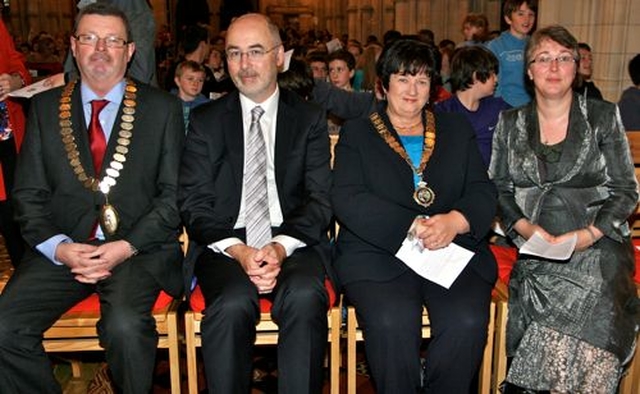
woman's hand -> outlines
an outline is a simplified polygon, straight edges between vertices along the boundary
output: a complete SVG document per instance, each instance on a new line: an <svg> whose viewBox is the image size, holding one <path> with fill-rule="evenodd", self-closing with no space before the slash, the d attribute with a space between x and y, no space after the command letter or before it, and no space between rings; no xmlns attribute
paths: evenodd
<svg viewBox="0 0 640 394"><path fill-rule="evenodd" d="M556 237L550 234L540 226L532 223L528 219L522 218L515 223L514 228L526 241L537 231L547 242L552 243L556 242Z"/></svg>
<svg viewBox="0 0 640 394"><path fill-rule="evenodd" d="M575 249L575 251L583 251L587 249L597 242L604 235L599 229L592 225L585 228L577 230L572 231L561 235L555 238L557 242L561 242L566 240L576 235L577 239Z"/></svg>
<svg viewBox="0 0 640 394"><path fill-rule="evenodd" d="M447 247L452 242L456 235L468 232L470 228L469 224L464 216L459 212L455 210L445 214L439 214L428 218L418 219L420 221L416 225L415 232L416 236L421 239L424 247L433 250Z"/></svg>

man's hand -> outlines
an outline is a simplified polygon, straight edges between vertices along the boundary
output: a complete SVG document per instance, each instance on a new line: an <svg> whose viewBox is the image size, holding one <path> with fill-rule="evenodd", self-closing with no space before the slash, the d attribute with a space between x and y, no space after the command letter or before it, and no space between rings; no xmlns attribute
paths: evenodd
<svg viewBox="0 0 640 394"><path fill-rule="evenodd" d="M132 251L131 246L127 241L119 240L120 241L109 242L98 246L86 244L74 243L60 243L56 249L55 258L70 268L76 279L80 282L94 284L111 276L112 269L132 256Z"/></svg>
<svg viewBox="0 0 640 394"><path fill-rule="evenodd" d="M280 271L281 265L286 256L285 248L281 245L276 243L271 243L258 250L258 249L242 244L234 245L226 249L226 252L240 264L251 280L256 286L261 294L272 292L277 282L277 277Z"/></svg>

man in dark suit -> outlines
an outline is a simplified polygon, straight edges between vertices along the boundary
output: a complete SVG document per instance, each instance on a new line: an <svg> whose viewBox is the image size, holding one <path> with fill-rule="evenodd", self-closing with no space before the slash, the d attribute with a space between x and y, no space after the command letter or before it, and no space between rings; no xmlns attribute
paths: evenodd
<svg viewBox="0 0 640 394"><path fill-rule="evenodd" d="M226 47L230 75L239 91L197 108L192 114L180 172L179 204L183 220L197 251L187 258L186 267L193 271L190 260L195 261L195 273L205 298L206 308L202 328L204 364L210 393L249 393L255 325L259 318L259 293L273 299L272 316L279 326L278 361L278 393L320 393L323 385L322 366L327 335L327 319L328 295L323 283L329 257L326 233L331 215L328 193L330 188L329 145L324 111L277 85L277 74L284 61L284 51L277 28L264 15L248 14L237 19L228 29ZM257 238L255 228L266 221L266 231Z"/></svg>
<svg viewBox="0 0 640 394"><path fill-rule="evenodd" d="M168 94L124 77L127 65L135 50L125 13L110 5L98 3L83 8L78 15L70 44L81 74L81 80L36 96L31 105L25 141L18 163L14 193L18 220L29 249L0 297L0 391L8 393L54 393L61 392L41 344L42 334L61 314L93 292L97 292L101 302L101 319L98 323L98 331L116 388L125 393L148 393L151 388L157 338L151 310L161 288L176 296L182 292L181 253L177 239L180 222L176 201L179 161L184 135L181 107L178 100Z"/></svg>

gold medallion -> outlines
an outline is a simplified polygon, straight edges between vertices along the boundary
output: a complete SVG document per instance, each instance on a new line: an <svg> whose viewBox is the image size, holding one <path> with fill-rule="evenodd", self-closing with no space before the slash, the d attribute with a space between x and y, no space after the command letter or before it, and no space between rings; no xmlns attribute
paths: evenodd
<svg viewBox="0 0 640 394"><path fill-rule="evenodd" d="M106 202L101 209L100 218L100 223L105 234L112 235L118 230L119 216L114 206L109 203L109 190L117 184L116 178L118 178L126 160L126 154L130 151L127 147L131 142L134 126L135 117L136 95L137 88L132 80L127 80L121 118L121 128L116 147L108 168L105 169L106 175L101 182L96 177L88 176L82 164L72 128L71 112L72 102L71 97L78 81L72 81L63 88L59 104L59 117L60 133L69 163L77 177L84 187L95 192L99 191L104 195Z"/></svg>
<svg viewBox="0 0 640 394"><path fill-rule="evenodd" d="M418 183L418 184L413 195L414 201L420 205L426 208L433 204L435 197L435 192L422 181Z"/></svg>
<svg viewBox="0 0 640 394"><path fill-rule="evenodd" d="M119 216L115 208L110 204L104 204L101 209L100 220L101 228L109 235L114 235L118 228L119 220Z"/></svg>

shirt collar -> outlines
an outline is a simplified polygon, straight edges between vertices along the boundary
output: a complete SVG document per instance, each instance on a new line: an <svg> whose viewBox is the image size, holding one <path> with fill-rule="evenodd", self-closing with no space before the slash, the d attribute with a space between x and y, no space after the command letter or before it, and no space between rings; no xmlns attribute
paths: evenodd
<svg viewBox="0 0 640 394"><path fill-rule="evenodd" d="M260 106L265 111L264 113L268 118L272 118L275 114L279 97L279 89L277 85L276 88L272 95L261 103L257 103L241 93L240 94L240 99L243 116L250 116L252 109L256 106Z"/></svg>
<svg viewBox="0 0 640 394"><path fill-rule="evenodd" d="M101 97L96 94L85 84L81 83L81 94L83 105L87 105L92 101L98 99L106 99L111 103L115 104L119 107L122 101L125 89L125 79L116 84L104 97Z"/></svg>

